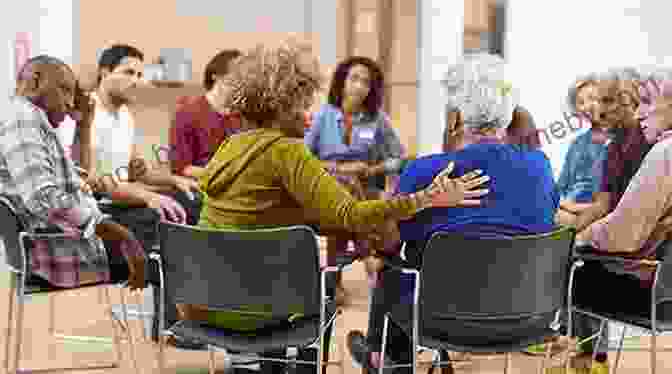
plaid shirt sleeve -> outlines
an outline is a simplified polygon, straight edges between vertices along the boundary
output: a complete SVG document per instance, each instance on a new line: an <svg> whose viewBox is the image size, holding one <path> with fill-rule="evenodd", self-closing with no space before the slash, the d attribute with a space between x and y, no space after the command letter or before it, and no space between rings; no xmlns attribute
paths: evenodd
<svg viewBox="0 0 672 374"><path fill-rule="evenodd" d="M65 209L76 208L73 195L65 190L66 182L56 171L56 163L61 159L50 156L49 146L45 141L45 135L40 123L41 118L22 118L6 122L2 131L2 153L5 159L7 170L15 184L14 189L23 200L26 208L32 215L46 220L50 212L55 209ZM90 212L84 209L83 214L88 216L83 218L86 222L90 217Z"/></svg>

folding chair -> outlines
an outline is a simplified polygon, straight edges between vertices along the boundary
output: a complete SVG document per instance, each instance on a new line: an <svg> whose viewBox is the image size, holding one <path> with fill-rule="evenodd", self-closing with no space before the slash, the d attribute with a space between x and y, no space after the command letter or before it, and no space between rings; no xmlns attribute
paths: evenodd
<svg viewBox="0 0 672 374"><path fill-rule="evenodd" d="M618 368L623 347L626 326L634 326L651 333L651 344L649 348L650 356L650 367L651 373L655 374L657 369L657 334L672 331L672 315L658 315L657 307L664 302L672 302L672 256L657 256L662 259L650 260L646 259L636 260L613 256L578 252L574 251L574 259L577 267L583 267L587 261L595 261L605 264L631 264L635 262L642 266L651 268L654 272L653 285L650 290L642 289L642 292L648 292L650 296L650 313L648 318L640 315L633 315L617 310L602 310L596 305L574 305L569 312L577 312L601 320L600 331L596 345L600 344L603 330L607 322L615 322L625 325L620 336L613 372L615 374ZM659 253L672 250L672 240L662 244ZM578 283L575 287L581 287Z"/></svg>
<svg viewBox="0 0 672 374"><path fill-rule="evenodd" d="M319 251L314 231L305 225L272 229L241 231L215 230L170 223L160 223L160 254L150 255L151 259L159 262L161 285L160 331L163 336L175 335L207 344L210 352L210 374L215 372L215 349L237 354L246 353L261 354L279 349L317 347L317 362L258 357L260 361L269 361L315 365L318 374L323 366L323 361L328 361L328 348L324 343L325 336L329 334L337 313L328 308L325 292L325 273L337 271L335 267L320 271ZM304 317L297 319L289 325L261 333L244 333L211 327L206 324L193 321L179 321L166 330L164 325L164 300L168 291L177 303L199 305L205 305L208 309L225 311L238 310L240 306L257 305L271 306L274 315L281 317L294 314L298 305L303 309ZM158 360L161 373L164 369L164 339L160 339Z"/></svg>
<svg viewBox="0 0 672 374"><path fill-rule="evenodd" d="M4 371L10 374L10 345L14 322L16 326L15 350L13 358L14 370L17 374L22 370L19 366L20 361L24 315L24 305L26 298L32 295L43 294L51 295L67 291L104 285L108 286L113 284L107 283L88 284L77 288L64 289L49 286L44 282L36 282L38 279L28 273L27 264L31 241L40 240L69 239L67 235L48 233L31 233L24 231L25 227L9 199L0 195L0 232L5 248L5 258L10 274L10 290L8 308L8 324L6 337ZM95 337L71 337L64 334L60 337L89 342L114 342L115 360L112 364L72 368L59 368L47 369L43 371L56 371L65 370L115 368L119 366L121 360L120 339L116 327L110 304L109 290L105 287L105 295L108 311L114 332L114 339ZM128 329L126 312L124 314L124 324L116 320L127 333L127 337L131 347L132 360L137 373L137 363L135 357L135 349L132 335ZM50 306L50 330L53 330L54 322L53 302ZM122 303L125 312L125 302L122 295ZM14 320L15 308L16 310L16 323ZM52 335L58 337L54 332L50 331Z"/></svg>
<svg viewBox="0 0 672 374"><path fill-rule="evenodd" d="M402 268L401 273L413 275L415 290L410 323L396 320L394 311L385 317L381 351L384 358L390 321L411 332L412 352L427 350L434 352L432 368L451 364L446 351L469 352L506 352L505 374L510 368L510 353L519 351L532 344L543 343L545 339L558 335L558 319L568 297L574 269L570 264L571 249L575 232L569 228L562 228L550 233L531 236L522 236L511 239L470 239L454 233L435 233L423 250L421 270ZM394 367L412 367L413 374L417 373L417 353L410 364L395 365ZM534 320L548 321L548 324L532 324L524 330L517 325ZM379 373L391 367L380 366ZM544 366L543 360L539 369L543 374ZM446 333L437 332L437 326Z"/></svg>

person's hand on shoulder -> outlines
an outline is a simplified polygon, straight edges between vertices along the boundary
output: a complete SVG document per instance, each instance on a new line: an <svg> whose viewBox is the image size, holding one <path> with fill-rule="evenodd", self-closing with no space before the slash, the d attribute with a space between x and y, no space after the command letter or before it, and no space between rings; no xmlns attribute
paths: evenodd
<svg viewBox="0 0 672 374"><path fill-rule="evenodd" d="M435 177L431 185L425 189L415 194L420 210L427 208L436 207L479 206L481 203L480 197L485 196L490 190L481 188L476 188L482 186L491 179L487 176L482 176L482 170L474 170L460 177L452 178L450 176L454 168L454 162L450 162L448 166Z"/></svg>

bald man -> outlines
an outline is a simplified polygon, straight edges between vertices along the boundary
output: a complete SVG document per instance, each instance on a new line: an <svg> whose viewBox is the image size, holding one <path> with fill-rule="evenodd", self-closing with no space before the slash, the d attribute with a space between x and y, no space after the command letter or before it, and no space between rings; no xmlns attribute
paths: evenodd
<svg viewBox="0 0 672 374"><path fill-rule="evenodd" d="M100 212L90 190L80 177L54 130L75 108L75 97L78 90L76 79L71 69L59 59L43 55L30 59L19 72L16 93L10 100L8 109L0 120L0 193L10 201L29 231L52 231L72 233L73 241L58 241L36 242L31 250L30 273L56 287L70 288L89 283L128 280L131 288L144 288L145 256L140 244L126 228L110 220ZM105 241L96 240L94 234Z"/></svg>

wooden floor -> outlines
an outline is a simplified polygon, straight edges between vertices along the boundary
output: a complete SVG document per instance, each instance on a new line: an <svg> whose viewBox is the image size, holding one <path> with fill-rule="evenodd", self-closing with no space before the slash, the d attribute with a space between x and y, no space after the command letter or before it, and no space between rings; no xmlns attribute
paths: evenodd
<svg viewBox="0 0 672 374"><path fill-rule="evenodd" d="M58 341L52 338L49 332L49 296L39 296L26 303L23 352L21 356L20 368L33 369L89 365L109 363L113 358L112 345L104 343L78 343ZM92 289L55 296L56 330L69 335L90 335L111 337L113 329L103 313L99 290ZM335 342L331 345L333 360L343 359L342 367L334 366L329 368L329 373L360 373L344 348L344 336L350 329L365 329L367 320L368 291L363 268L360 264L354 264L344 275L346 287L353 297L353 305L346 308L337 325ZM167 373L208 373L208 352L178 351L170 348L167 352ZM133 321L133 326L136 343L136 355L141 373L157 373L154 345L143 340L141 321ZM501 373L504 363L502 355L477 356L473 362L459 366L456 373ZM648 354L644 352L626 352L622 357L619 374L648 373ZM539 358L519 354L514 354L511 373L536 373ZM6 332L8 296L7 273L3 271L0 298L0 327ZM114 369L77 371L81 373L133 373L128 345L124 343L122 367ZM660 352L658 363L658 373L669 373L672 368L672 357L669 352ZM228 372L227 358L218 354L218 372ZM672 337L662 337L660 346L672 347ZM4 361L5 333L0 338L2 349L0 356ZM112 289L113 302L119 302L119 290ZM642 347L647 345L647 338L640 338ZM615 355L610 355L611 361Z"/></svg>

